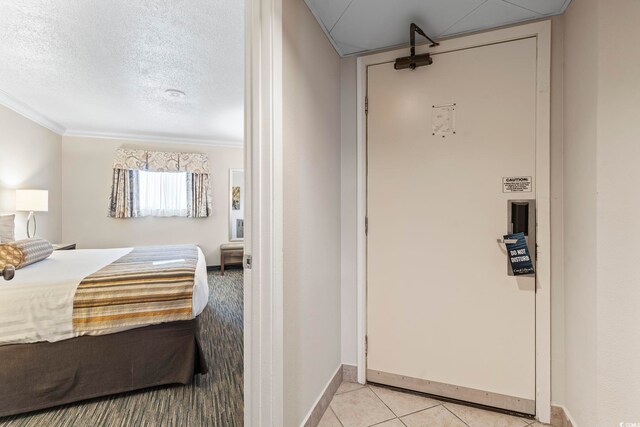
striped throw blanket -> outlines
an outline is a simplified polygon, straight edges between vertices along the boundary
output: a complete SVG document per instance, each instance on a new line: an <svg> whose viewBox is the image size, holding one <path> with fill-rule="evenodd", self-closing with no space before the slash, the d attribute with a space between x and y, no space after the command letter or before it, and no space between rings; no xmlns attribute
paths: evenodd
<svg viewBox="0 0 640 427"><path fill-rule="evenodd" d="M187 320L193 318L192 307L193 290L198 254L197 246L192 245L137 247L128 254L82 280L74 296L73 317L73 327L78 332L83 332L122 327L138 326L180 320Z"/></svg>

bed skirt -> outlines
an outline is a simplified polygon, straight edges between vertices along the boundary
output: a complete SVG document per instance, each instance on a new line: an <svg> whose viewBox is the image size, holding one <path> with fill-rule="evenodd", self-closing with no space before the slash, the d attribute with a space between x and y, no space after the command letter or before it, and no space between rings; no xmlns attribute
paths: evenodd
<svg viewBox="0 0 640 427"><path fill-rule="evenodd" d="M200 344L198 315L196 319L155 325L102 336L85 336L52 343L46 342L0 346L0 417L27 412L82 400L166 384L190 384L195 374L207 374L206 362Z"/></svg>

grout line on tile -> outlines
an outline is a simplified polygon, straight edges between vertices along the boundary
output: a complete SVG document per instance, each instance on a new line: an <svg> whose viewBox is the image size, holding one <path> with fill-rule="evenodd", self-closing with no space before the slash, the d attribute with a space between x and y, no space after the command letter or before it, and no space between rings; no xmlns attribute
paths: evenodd
<svg viewBox="0 0 640 427"><path fill-rule="evenodd" d="M468 424L446 406L443 403L442 407L444 408L457 418L465 425L469 427L470 427L469 424Z"/></svg>
<svg viewBox="0 0 640 427"><path fill-rule="evenodd" d="M363 387L345 392L339 394L342 395L355 392L355 391L359 391L367 389L381 402L384 406L388 408L390 412L394 415L394 417L380 422L366 427L369 427L381 424L398 418L396 414L390 409L368 385L364 385ZM332 411L342 426L344 427L342 421L333 410L330 403L329 407ZM338 395L334 393L334 397Z"/></svg>
<svg viewBox="0 0 640 427"><path fill-rule="evenodd" d="M444 405L440 404L429 407L421 409L413 412L411 412L401 416L403 418L408 416L429 410L430 410L437 407L438 406L443 406L444 408ZM400 418L399 416L398 418Z"/></svg>
<svg viewBox="0 0 640 427"><path fill-rule="evenodd" d="M529 418L520 414L513 413L509 411L500 410L499 408L490 408L483 405L476 405L472 403L430 394L411 390L404 390L397 387L389 386L384 384L370 383L366 383L363 387L368 387L385 405L391 412L395 414L376 392L373 387L393 391L404 394L427 398L440 403L435 405L402 415L396 415L398 418L403 417L427 410L441 405L445 408L466 425L469 426L450 409L446 405L448 404L464 406L470 408L474 408L484 412L495 414L501 414L518 419L526 423L523 427L529 427L539 421L538 420Z"/></svg>
<svg viewBox="0 0 640 427"><path fill-rule="evenodd" d="M454 412L446 406L449 405L460 406L479 410L485 412L496 414L501 414L510 417L518 419L526 423L523 427L527 427L532 423L534 423L538 420L529 418L524 414L489 406L466 401L448 398L443 398L442 404L450 410L450 412Z"/></svg>
<svg viewBox="0 0 640 427"><path fill-rule="evenodd" d="M334 397L340 395L342 395L355 392L358 391L360 391L366 388L368 388L369 387L365 385L365 386L351 390L346 391L339 393L336 392L334 395Z"/></svg>
<svg viewBox="0 0 640 427"><path fill-rule="evenodd" d="M367 386L372 393L388 408L390 412L396 416L396 418L399 418L399 415L394 412L382 399L380 396L378 396L374 389L369 386Z"/></svg>
<svg viewBox="0 0 640 427"><path fill-rule="evenodd" d="M329 405L328 410L330 410L338 421L341 426L344 427L344 425L333 409L332 410L331 405Z"/></svg>
<svg viewBox="0 0 640 427"><path fill-rule="evenodd" d="M443 402L439 400L419 394L415 393L408 393L410 392L405 393L399 390L391 389L387 389L393 391L409 395L426 398L440 403L409 413L401 415L396 414L392 409L387 406L398 418L413 414L419 412L443 405ZM373 388L369 387L374 394L382 401L386 404L379 395L378 396ZM383 386L379 388L384 388Z"/></svg>
<svg viewBox="0 0 640 427"><path fill-rule="evenodd" d="M367 426L370 427L378 426L384 423L394 420L399 419L398 417L394 417L396 418L387 419L389 420L382 421L378 423Z"/></svg>
<svg viewBox="0 0 640 427"><path fill-rule="evenodd" d="M440 402L440 404L447 402L452 399L441 396L424 392L417 391L415 390L405 389L398 387L387 385L379 383L368 383L372 387L387 389L393 391L399 392L405 394L421 397L427 398L436 401Z"/></svg>

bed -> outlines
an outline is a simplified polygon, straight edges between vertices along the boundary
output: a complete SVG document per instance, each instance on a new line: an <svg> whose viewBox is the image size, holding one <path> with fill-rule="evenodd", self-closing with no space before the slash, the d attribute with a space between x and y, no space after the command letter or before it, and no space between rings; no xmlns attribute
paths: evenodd
<svg viewBox="0 0 640 427"><path fill-rule="evenodd" d="M11 282L0 282L0 416L12 415L81 400L165 384L189 384L196 374L205 374L207 369L199 341L199 315L206 309L209 295L204 257L200 248L183 246L90 250L56 251L47 259L19 270ZM156 307L139 296L161 280L176 283L182 279L182 288L163 285L163 295L188 290L183 297L156 298ZM184 272L184 260L191 261L190 275ZM121 292L111 288L114 284L126 285Z"/></svg>

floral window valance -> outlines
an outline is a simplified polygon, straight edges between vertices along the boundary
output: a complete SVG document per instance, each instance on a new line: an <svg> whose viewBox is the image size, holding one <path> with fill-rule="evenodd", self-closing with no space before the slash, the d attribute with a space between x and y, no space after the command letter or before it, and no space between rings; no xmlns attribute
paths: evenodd
<svg viewBox="0 0 640 427"><path fill-rule="evenodd" d="M116 150L113 167L114 169L129 170L142 170L158 172L184 172L200 174L210 174L207 155L200 153L163 152L120 148Z"/></svg>
<svg viewBox="0 0 640 427"><path fill-rule="evenodd" d="M154 172L179 172L186 173L185 181L187 202L186 216L194 218L202 218L210 216L212 208L209 181L209 167L207 155L200 153L163 152L134 149L118 148L116 151L113 166L113 179L110 200L109 216L115 218L131 218L145 215L145 209L140 209L140 183L141 171Z"/></svg>

